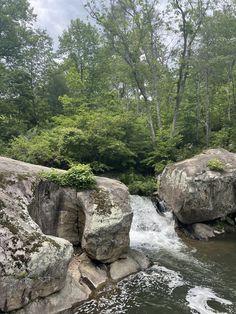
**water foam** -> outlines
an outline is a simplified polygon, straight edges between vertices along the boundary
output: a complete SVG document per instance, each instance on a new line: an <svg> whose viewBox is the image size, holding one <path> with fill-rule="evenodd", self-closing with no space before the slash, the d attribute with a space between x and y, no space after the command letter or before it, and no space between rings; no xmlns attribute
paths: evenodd
<svg viewBox="0 0 236 314"><path fill-rule="evenodd" d="M162 216L158 214L154 205L150 199L148 198L132 195L131 198L131 206L134 213L133 222L131 228L130 237L131 243L131 247L136 247L148 249L154 251L158 251L163 250L168 251L173 254L178 253L178 254L186 249L186 247L180 239L176 233L175 228L175 222L172 213L168 212Z"/></svg>
<svg viewBox="0 0 236 314"><path fill-rule="evenodd" d="M211 308L207 303L209 301L214 301L219 303L223 305L232 305L232 302L228 300L218 297L211 289L203 287L198 286L189 290L189 291L186 297L186 300L188 303L189 308L194 311L191 313L208 314L227 314L230 312L218 312Z"/></svg>

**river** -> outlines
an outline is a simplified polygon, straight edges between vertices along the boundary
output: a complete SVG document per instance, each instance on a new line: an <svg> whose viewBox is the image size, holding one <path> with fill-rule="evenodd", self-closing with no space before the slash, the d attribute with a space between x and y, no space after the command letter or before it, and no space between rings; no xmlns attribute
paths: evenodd
<svg viewBox="0 0 236 314"><path fill-rule="evenodd" d="M236 234L207 242L182 239L177 235L174 227L175 223L171 213L166 213L162 216L158 214L150 199L137 196L131 196L131 203L134 215L130 236L131 247L140 249L147 254L153 262L153 266L147 270L131 276L116 284L111 284L100 290L94 297L77 308L73 313L78 314L88 313L93 314L186 314L192 313L201 314L213 314L217 313L236 314Z"/></svg>

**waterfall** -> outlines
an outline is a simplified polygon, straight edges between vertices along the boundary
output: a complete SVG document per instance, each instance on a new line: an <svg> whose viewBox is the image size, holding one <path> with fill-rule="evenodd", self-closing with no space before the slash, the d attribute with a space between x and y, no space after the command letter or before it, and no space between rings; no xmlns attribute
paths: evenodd
<svg viewBox="0 0 236 314"><path fill-rule="evenodd" d="M143 248L157 252L162 251L160 250L168 251L172 254L178 254L185 249L185 246L178 236L175 230L175 222L173 216L171 212L166 212L161 215L157 212L156 207L150 199L146 197L142 197L135 195L131 195L131 206L134 214L130 234L131 247Z"/></svg>

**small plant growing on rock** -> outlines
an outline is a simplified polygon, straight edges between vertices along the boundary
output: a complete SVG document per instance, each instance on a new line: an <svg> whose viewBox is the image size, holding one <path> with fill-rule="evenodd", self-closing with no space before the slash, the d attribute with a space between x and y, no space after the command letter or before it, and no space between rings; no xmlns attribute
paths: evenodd
<svg viewBox="0 0 236 314"><path fill-rule="evenodd" d="M79 190L90 189L95 187L95 182L96 184L95 178L89 165L79 164L77 164L69 169L69 170L65 172L61 172L57 170L54 169L50 171L45 171L41 172L40 176L45 179L49 181L64 187L70 187L75 188Z"/></svg>
<svg viewBox="0 0 236 314"><path fill-rule="evenodd" d="M219 160L215 158L216 159L210 159L207 164L208 168L213 171L217 171L221 172L224 171L224 164Z"/></svg>

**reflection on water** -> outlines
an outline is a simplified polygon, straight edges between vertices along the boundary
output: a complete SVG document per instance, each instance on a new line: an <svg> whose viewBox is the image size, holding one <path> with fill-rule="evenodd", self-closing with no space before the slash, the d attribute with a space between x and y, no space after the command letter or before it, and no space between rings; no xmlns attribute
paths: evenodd
<svg viewBox="0 0 236 314"><path fill-rule="evenodd" d="M236 260L236 239L235 235L215 241L204 242L189 240L182 241L177 235L174 229L174 221L170 213L163 217L156 213L155 208L149 199L136 196L132 196L131 202L134 213L134 218L130 235L132 246L141 249L150 256L154 264L151 268L123 280L116 285L112 284L97 293L92 300L86 302L73 312L80 314L86 313L97 314L121 314L125 313L132 314L188 314L192 313L207 314L219 313L236 314L236 274L235 270Z"/></svg>

